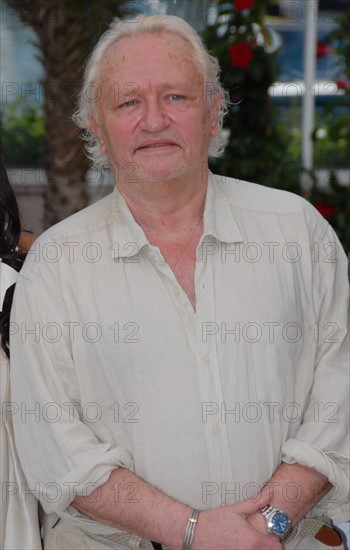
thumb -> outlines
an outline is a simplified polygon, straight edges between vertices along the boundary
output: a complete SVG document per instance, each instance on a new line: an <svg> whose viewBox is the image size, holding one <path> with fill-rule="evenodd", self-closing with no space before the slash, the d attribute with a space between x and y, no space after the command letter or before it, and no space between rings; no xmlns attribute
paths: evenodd
<svg viewBox="0 0 350 550"><path fill-rule="evenodd" d="M259 493L253 497L249 498L248 499L237 504L237 508L236 509L238 513L245 516L249 516L255 513L269 503L270 496L269 492L264 493Z"/></svg>

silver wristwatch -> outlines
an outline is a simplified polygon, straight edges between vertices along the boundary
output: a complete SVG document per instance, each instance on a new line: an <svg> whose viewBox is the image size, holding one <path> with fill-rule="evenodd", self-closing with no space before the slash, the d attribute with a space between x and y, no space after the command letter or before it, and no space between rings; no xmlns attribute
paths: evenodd
<svg viewBox="0 0 350 550"><path fill-rule="evenodd" d="M291 521L288 515L283 511L271 505L267 505L258 511L266 518L267 522L268 532L271 534L277 535L282 541L287 537L290 532L292 528Z"/></svg>

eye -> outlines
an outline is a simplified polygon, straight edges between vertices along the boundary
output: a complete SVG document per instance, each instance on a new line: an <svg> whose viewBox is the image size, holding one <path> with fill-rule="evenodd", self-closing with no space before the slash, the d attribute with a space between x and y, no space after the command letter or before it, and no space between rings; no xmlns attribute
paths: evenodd
<svg viewBox="0 0 350 550"><path fill-rule="evenodd" d="M135 105L136 104L136 100L130 100L126 101L119 106L119 108L130 107Z"/></svg>
<svg viewBox="0 0 350 550"><path fill-rule="evenodd" d="M168 97L174 101L179 101L184 99L184 96L177 94L172 94Z"/></svg>

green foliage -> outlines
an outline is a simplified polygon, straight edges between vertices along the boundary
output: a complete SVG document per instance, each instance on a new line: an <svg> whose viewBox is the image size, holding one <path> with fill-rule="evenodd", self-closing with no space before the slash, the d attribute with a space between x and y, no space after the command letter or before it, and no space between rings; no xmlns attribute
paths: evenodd
<svg viewBox="0 0 350 550"><path fill-rule="evenodd" d="M4 149L6 152L6 164L12 166L26 166L31 167L39 165L42 163L44 152L44 119L41 107L36 104L24 104L19 101L2 105L1 128L2 141Z"/></svg>
<svg viewBox="0 0 350 550"><path fill-rule="evenodd" d="M326 112L321 127L327 134L323 136L319 126L314 131L314 140L316 165L326 162L332 171L329 187L326 191L318 189L315 177L310 199L322 213L322 208L328 208L328 220L335 230L346 251L350 252L350 181L345 185L341 184L334 170L341 167L350 168L350 89L347 89L341 101ZM345 73L350 85L350 7L338 21L339 28L333 32L333 36L339 40L338 53L343 56L345 63ZM335 108L340 111L335 117Z"/></svg>
<svg viewBox="0 0 350 550"><path fill-rule="evenodd" d="M278 51L272 51L269 31L264 24L264 10L268 0L255 0L251 10L233 10L233 2L218 1L218 24L209 28L204 38L210 50L219 60L222 71L221 80L230 94L231 105L224 127L230 131L230 136L224 157L213 164L213 169L224 175L228 175L300 193L299 183L296 175L297 169L286 155L289 142L289 137L283 125L279 122L277 112L272 106L268 93L268 89L278 77Z"/></svg>
<svg viewBox="0 0 350 550"><path fill-rule="evenodd" d="M315 165L332 169L349 167L350 163L350 110L336 114L333 112L326 112L319 119L313 134L315 159Z"/></svg>
<svg viewBox="0 0 350 550"><path fill-rule="evenodd" d="M325 169L332 170L348 168L350 163L350 113L348 108L341 108L339 102L336 106L333 102L321 110L317 110L315 116L315 127L313 132L314 150L314 166L318 169ZM301 161L302 133L300 122L302 115L301 104L294 105L292 103L289 107L281 109L279 116L279 123L286 129L288 129L288 143L286 151L286 157L288 161L300 165Z"/></svg>
<svg viewBox="0 0 350 550"><path fill-rule="evenodd" d="M338 48L338 53L343 56L345 63L346 67L345 72L350 81L350 9L349 7L342 17L337 20L339 27L332 34L335 39L339 40L340 44Z"/></svg>
<svg viewBox="0 0 350 550"><path fill-rule="evenodd" d="M204 38L209 48L218 59L222 70L221 80L230 93L231 105L224 127L230 132L225 157L212 163L212 169L218 173L306 195L299 186L303 170L301 166L301 108L294 103L282 110L272 105L267 90L278 78L279 71L277 59L279 53L272 50L268 30L264 25L264 12L269 0L256 0L249 3L251 10L237 9L237 1L218 1L218 23L207 30ZM307 197L329 221L337 233L346 251L350 251L350 187L339 183L335 170L350 167L350 89L342 98L325 106L323 112L317 114L314 135L315 169L310 175L314 183L311 192ZM334 36L340 44L339 51L346 63L346 75L350 80L350 8L339 21L339 26ZM329 188L320 190L317 186L316 169L331 169Z"/></svg>

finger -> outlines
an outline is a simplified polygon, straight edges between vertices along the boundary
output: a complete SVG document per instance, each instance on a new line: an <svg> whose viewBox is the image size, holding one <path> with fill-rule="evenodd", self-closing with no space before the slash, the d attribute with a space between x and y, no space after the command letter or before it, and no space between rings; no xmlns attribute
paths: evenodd
<svg viewBox="0 0 350 550"><path fill-rule="evenodd" d="M263 507L269 503L270 496L268 492L264 494L260 493L252 497L235 505L237 513L246 516L253 514Z"/></svg>

